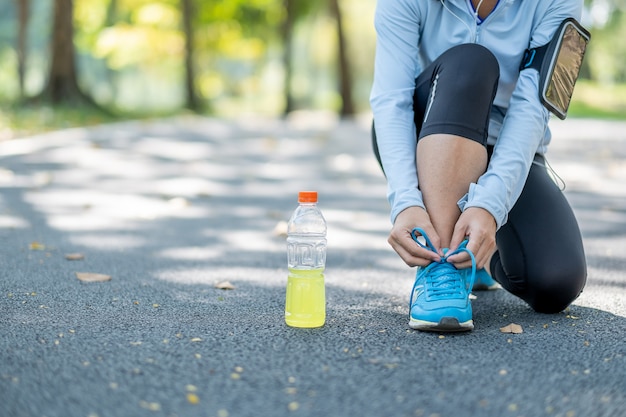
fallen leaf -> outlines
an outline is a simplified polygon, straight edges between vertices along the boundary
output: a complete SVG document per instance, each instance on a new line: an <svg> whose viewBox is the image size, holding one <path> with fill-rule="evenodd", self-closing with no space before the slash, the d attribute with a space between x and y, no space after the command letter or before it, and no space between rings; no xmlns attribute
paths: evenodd
<svg viewBox="0 0 626 417"><path fill-rule="evenodd" d="M84 282L103 282L111 280L111 276L103 274L95 273L86 273L76 272L76 275L78 279Z"/></svg>
<svg viewBox="0 0 626 417"><path fill-rule="evenodd" d="M196 394L192 393L187 393L187 401L191 404L195 405L199 403L199 398Z"/></svg>
<svg viewBox="0 0 626 417"><path fill-rule="evenodd" d="M46 246L40 242L34 241L30 243L29 248L31 250L38 250L42 251L46 249Z"/></svg>
<svg viewBox="0 0 626 417"><path fill-rule="evenodd" d="M512 323L508 325L501 328L500 327L500 332L504 333L508 333L519 334L523 333L523 330L521 325L513 323Z"/></svg>
<svg viewBox="0 0 626 417"><path fill-rule="evenodd" d="M273 231L273 234L278 237L287 237L288 226L287 222L283 221L279 221L276 225Z"/></svg>
<svg viewBox="0 0 626 417"><path fill-rule="evenodd" d="M186 198L180 197L176 197L169 199L168 202L172 207L178 208L182 208L190 206L192 204Z"/></svg>
<svg viewBox="0 0 626 417"><path fill-rule="evenodd" d="M151 411L160 411L161 409L161 405L158 403L154 402L140 401L139 405L143 408L147 409Z"/></svg>
<svg viewBox="0 0 626 417"><path fill-rule="evenodd" d="M46 186L51 184L53 179L53 177L52 173L48 172L38 172L33 175L33 179L34 185L37 188Z"/></svg>
<svg viewBox="0 0 626 417"><path fill-rule="evenodd" d="M225 290L234 290L235 288L235 286L231 283L228 281L223 281L216 284L215 283L215 288Z"/></svg>
<svg viewBox="0 0 626 417"><path fill-rule="evenodd" d="M71 261L82 260L84 259L84 255L80 253L70 253L65 255L65 259Z"/></svg>

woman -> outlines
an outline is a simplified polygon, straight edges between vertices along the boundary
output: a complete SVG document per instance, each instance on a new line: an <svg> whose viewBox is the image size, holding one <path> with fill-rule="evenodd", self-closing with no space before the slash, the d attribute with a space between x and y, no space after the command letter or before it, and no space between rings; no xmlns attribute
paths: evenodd
<svg viewBox="0 0 626 417"><path fill-rule="evenodd" d="M414 329L436 331L461 331L474 329L469 294L473 285L491 287L492 277L505 289L524 300L536 311L550 313L562 311L579 295L586 281L586 263L580 231L570 206L547 172L543 155L550 141L549 112L539 101L539 73L533 69L518 71L525 51L548 43L563 20L569 17L580 18L583 0L378 0L375 19L377 38L374 81L370 99L375 121L373 138L374 150L387 178L393 226L388 241L407 265L419 267L411 299L410 326Z"/></svg>

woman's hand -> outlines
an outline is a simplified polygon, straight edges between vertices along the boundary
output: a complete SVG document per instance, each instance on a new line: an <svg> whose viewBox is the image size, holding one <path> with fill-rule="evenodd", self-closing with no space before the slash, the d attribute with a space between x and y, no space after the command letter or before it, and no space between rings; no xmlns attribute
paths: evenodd
<svg viewBox="0 0 626 417"><path fill-rule="evenodd" d="M455 226L450 246L452 250L456 249L462 242L463 240L468 239L467 249L471 251L474 255L477 269L483 268L487 262L496 250L496 242L495 238L497 225L495 219L487 210L476 207L470 207L463 212L459 218ZM460 253L449 258L448 261L454 264L458 269L471 267L471 261L468 253Z"/></svg>
<svg viewBox="0 0 626 417"><path fill-rule="evenodd" d="M440 246L440 239L434 228L426 211L420 207L409 207L401 212L396 218L395 222L389 236L388 241L392 247L405 262L408 266L425 266L433 262L441 259L442 252ZM415 227L420 227L428 236L437 253L419 246L412 238L411 233Z"/></svg>

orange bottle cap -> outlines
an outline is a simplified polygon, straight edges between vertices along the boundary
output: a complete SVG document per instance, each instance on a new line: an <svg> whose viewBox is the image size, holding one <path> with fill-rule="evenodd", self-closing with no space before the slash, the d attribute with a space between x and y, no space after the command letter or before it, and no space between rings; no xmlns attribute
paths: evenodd
<svg viewBox="0 0 626 417"><path fill-rule="evenodd" d="M317 203L318 199L318 195L317 191L301 191L300 193L299 191L298 202L301 203Z"/></svg>

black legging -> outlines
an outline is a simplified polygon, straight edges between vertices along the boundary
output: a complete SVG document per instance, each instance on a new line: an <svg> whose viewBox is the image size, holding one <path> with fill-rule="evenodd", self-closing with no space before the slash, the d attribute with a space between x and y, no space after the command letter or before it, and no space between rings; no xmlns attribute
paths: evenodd
<svg viewBox="0 0 626 417"><path fill-rule="evenodd" d="M536 154L521 195L509 213L507 223L500 228L496 234L497 250L490 262L490 269L493 277L503 288L527 302L535 311L546 313L562 312L580 293L586 283L587 269L581 234L574 214L564 195L547 173L544 156ZM417 77L414 98L415 122L419 138L435 133L445 133L457 135L486 144L489 115L495 94L499 73L495 57L484 47L472 43L455 47L443 54ZM374 152L382 168L374 127L372 137ZM487 146L488 156L492 155L493 147ZM460 101L459 97L471 97Z"/></svg>

